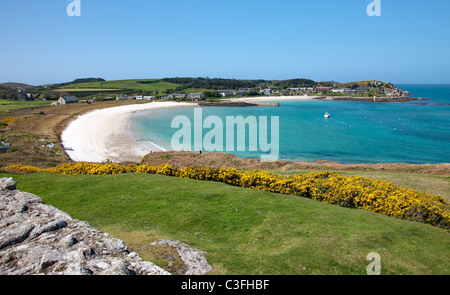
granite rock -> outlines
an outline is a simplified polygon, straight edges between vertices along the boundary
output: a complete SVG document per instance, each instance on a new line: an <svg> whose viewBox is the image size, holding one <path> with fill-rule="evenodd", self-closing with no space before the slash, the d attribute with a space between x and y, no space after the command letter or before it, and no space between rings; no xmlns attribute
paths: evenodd
<svg viewBox="0 0 450 295"><path fill-rule="evenodd" d="M52 206L45 205L42 199L35 195L16 190L16 182L11 178L0 178L0 275L24 275L43 274L66 275L168 275L171 274L149 261L143 261L136 252L130 253L124 242L108 234L91 227L88 223L74 219L69 215Z"/></svg>

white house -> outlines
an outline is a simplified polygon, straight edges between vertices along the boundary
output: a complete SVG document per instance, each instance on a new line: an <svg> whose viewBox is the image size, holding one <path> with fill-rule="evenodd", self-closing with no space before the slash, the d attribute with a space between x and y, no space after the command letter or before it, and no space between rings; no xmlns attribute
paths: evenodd
<svg viewBox="0 0 450 295"><path fill-rule="evenodd" d="M186 98L186 94L174 94L174 98L177 99L182 99Z"/></svg>
<svg viewBox="0 0 450 295"><path fill-rule="evenodd" d="M218 90L218 93L223 97L231 96L235 94L234 90Z"/></svg>
<svg viewBox="0 0 450 295"><path fill-rule="evenodd" d="M193 99L202 99L204 96L204 94L202 93L190 93L188 98Z"/></svg>

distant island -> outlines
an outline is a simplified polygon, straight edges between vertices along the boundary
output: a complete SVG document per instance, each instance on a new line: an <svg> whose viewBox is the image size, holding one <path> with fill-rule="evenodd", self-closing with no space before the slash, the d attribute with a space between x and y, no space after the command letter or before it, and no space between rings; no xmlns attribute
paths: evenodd
<svg viewBox="0 0 450 295"><path fill-rule="evenodd" d="M34 86L21 83L6 83L0 84L0 99L23 101L40 100L57 100L62 96L75 96L82 101L103 100L144 100L201 101L214 102L226 98L248 97L311 96L321 99L348 101L363 101L390 102L420 100L420 98L412 98L410 92L402 90L392 83L375 80L361 81L344 83L332 81L315 81L308 79L268 80L247 80L212 78L176 78L128 80L107 81L101 78L85 78L77 79L71 82Z"/></svg>

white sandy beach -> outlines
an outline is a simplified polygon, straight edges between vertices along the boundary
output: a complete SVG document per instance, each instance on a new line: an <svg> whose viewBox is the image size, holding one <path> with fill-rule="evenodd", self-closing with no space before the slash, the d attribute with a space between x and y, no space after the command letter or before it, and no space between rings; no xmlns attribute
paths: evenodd
<svg viewBox="0 0 450 295"><path fill-rule="evenodd" d="M63 145L70 158L75 161L98 162L104 162L108 160L115 162L122 162L129 161L138 162L142 157L151 152L164 151L150 141L141 142L137 142L128 134L127 129L128 123L130 118L133 113L160 108L187 107L194 107L199 105L195 103L163 102L153 102L145 104L135 104L104 109L96 110L83 115L72 121L63 133L61 139ZM315 98L314 96L269 96L267 97L255 97L233 98L227 100L232 101L253 102L276 101L288 101L311 100Z"/></svg>
<svg viewBox="0 0 450 295"><path fill-rule="evenodd" d="M153 102L146 104L135 104L115 107L93 111L79 117L70 123L61 136L62 143L71 159L75 161L98 162L104 162L108 160L115 162L131 161L135 162L140 161L141 158L152 151L160 151L162 150L150 142L146 143L144 148L132 139L127 131L128 120L133 113L160 108L187 107L197 106L193 103L161 102Z"/></svg>

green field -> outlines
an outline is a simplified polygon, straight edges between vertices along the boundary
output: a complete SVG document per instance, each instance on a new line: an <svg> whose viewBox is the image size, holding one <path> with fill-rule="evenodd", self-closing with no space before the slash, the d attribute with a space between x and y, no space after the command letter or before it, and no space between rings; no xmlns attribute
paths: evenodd
<svg viewBox="0 0 450 295"><path fill-rule="evenodd" d="M123 80L115 81L93 82L75 84L57 89L59 91L74 91L78 89L78 91L85 91L87 88L89 91L96 90L100 91L113 90L123 90L142 91L153 92L160 91L158 92L164 91L168 89L173 89L181 85L171 83L163 82L156 80L147 79L145 80ZM138 83L141 82L149 82L151 81L156 81L153 83Z"/></svg>
<svg viewBox="0 0 450 295"><path fill-rule="evenodd" d="M87 221L93 226L124 240L128 247L139 252L144 259L152 260L153 254L149 243L160 238L179 240L207 252L207 258L213 267L213 274L365 274L367 265L366 256L371 252L378 252L381 257L382 274L450 274L450 235L448 231L429 225L396 219L366 211L344 208L307 199L230 186L224 184L140 173L102 176L86 175L64 175L39 173L26 175L13 175L17 182L19 190L35 193L44 199L47 204L53 205L78 219Z"/></svg>
<svg viewBox="0 0 450 295"><path fill-rule="evenodd" d="M108 92L117 91L117 89L107 89L89 88L65 88L64 91L67 92L100 92L98 91L104 92Z"/></svg>
<svg viewBox="0 0 450 295"><path fill-rule="evenodd" d="M11 110L18 109L28 108L33 107L37 107L45 105L49 105L52 101L16 101L4 100L0 100L0 114Z"/></svg>

